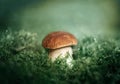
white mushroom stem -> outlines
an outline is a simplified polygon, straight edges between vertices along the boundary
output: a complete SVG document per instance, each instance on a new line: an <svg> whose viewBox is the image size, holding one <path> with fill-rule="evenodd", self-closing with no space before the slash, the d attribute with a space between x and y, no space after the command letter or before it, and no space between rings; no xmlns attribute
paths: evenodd
<svg viewBox="0 0 120 84"><path fill-rule="evenodd" d="M70 47L62 47L64 48L55 49L50 51L49 53L49 57L52 61L53 62L57 59L55 58L59 58L58 57L63 59L64 58L68 59L66 61L68 65L71 65L71 61L73 60L72 54L73 54L72 48ZM67 56L69 57L66 57Z"/></svg>

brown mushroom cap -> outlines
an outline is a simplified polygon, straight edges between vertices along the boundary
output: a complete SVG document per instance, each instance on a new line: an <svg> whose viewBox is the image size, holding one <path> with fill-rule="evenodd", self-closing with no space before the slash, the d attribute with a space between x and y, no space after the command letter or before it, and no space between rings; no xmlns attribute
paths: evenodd
<svg viewBox="0 0 120 84"><path fill-rule="evenodd" d="M53 32L49 34L43 39L42 44L43 47L49 49L55 49L68 46L77 45L77 39L71 34L67 32L59 31L55 32Z"/></svg>

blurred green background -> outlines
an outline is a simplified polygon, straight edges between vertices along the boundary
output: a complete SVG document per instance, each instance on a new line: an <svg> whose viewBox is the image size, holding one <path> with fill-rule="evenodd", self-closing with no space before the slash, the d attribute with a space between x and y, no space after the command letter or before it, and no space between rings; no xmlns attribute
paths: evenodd
<svg viewBox="0 0 120 84"><path fill-rule="evenodd" d="M23 29L23 30L33 32L38 33L39 38L40 40L43 39L44 36L50 32L59 30L62 31L66 31L70 32L76 36L77 38L81 38L85 36L92 35L100 34L101 35L108 34L111 30L113 34L113 30L115 29L119 29L119 12L120 6L119 8L120 2L119 0L18 0L0 0L0 11L1 9L0 16L0 28L3 30L7 29L18 30L16 31Z"/></svg>

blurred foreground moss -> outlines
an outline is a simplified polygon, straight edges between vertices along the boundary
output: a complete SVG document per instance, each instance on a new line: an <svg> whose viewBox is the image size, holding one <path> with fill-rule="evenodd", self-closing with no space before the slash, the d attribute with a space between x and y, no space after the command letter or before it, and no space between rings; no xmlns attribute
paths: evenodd
<svg viewBox="0 0 120 84"><path fill-rule="evenodd" d="M72 69L68 68L64 61L65 60L58 60L54 63L51 63L48 58L47 53L42 47L36 38L37 36L36 34L32 34L28 32L23 31L17 32L11 32L7 31L6 33L1 34L0 43L0 83L3 84L118 84L120 81L120 39L112 38L104 38L86 37L83 39L79 41L79 45L73 48L74 52L73 56L74 58L73 65L74 65Z"/></svg>

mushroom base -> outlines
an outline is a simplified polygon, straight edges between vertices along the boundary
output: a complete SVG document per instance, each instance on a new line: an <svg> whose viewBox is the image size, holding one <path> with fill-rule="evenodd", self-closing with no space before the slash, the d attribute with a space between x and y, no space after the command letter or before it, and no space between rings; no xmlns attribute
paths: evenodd
<svg viewBox="0 0 120 84"><path fill-rule="evenodd" d="M49 53L49 57L52 61L53 63L58 57L64 59L62 58L66 58L66 60L67 64L71 64L72 59L73 61L72 53L73 55L72 48L70 47L62 47L64 48L55 49L50 51ZM68 57L67 58L67 56L68 56Z"/></svg>

